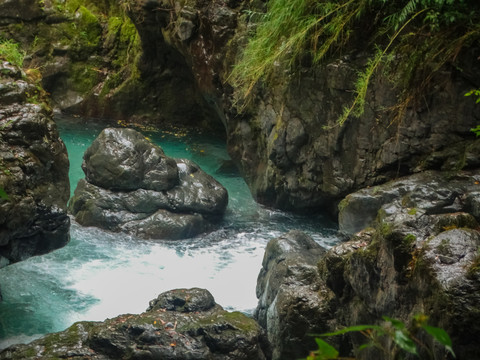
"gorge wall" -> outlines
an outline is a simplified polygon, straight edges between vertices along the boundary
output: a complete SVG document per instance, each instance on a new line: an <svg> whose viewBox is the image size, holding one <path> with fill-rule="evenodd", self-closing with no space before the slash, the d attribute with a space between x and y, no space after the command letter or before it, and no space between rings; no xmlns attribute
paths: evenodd
<svg viewBox="0 0 480 360"><path fill-rule="evenodd" d="M43 254L63 246L69 241L70 220L67 215L66 206L70 192L68 174L69 164L66 149L60 138L55 124L52 119L51 112L45 105L37 103L41 97L36 86L19 68L2 61L0 67L0 186L2 193L0 200L0 268L35 255Z"/></svg>
<svg viewBox="0 0 480 360"><path fill-rule="evenodd" d="M480 110L465 93L479 84L479 48L472 48L459 54L457 64L447 67L439 73L416 106L407 108L403 115L395 120L396 112L386 110L396 105L399 94L390 81L380 75L375 77L367 95L364 115L357 119L350 119L342 126L335 125L344 105L351 102L356 73L365 67L366 55L358 48L339 58L333 58L318 67L309 67L287 77L279 77L271 86L257 89L253 101L243 107L230 83L230 72L255 24L250 22L247 14L265 10L263 1L149 1L131 2L129 13L146 45L146 40L160 37L164 43L182 54L195 79L195 84L207 102L218 114L225 126L230 154L241 169L256 199L266 205L293 210L330 207L330 212L336 212L334 204L350 192L404 175L431 169L450 171L479 167L479 142L470 131L480 120Z"/></svg>
<svg viewBox="0 0 480 360"><path fill-rule="evenodd" d="M316 66L305 66L286 76L281 68L268 85L256 87L252 100L244 105L230 78L231 71L255 27L255 14L265 11L265 1L150 0L113 2L106 0L94 2L89 0L45 1L41 7L38 1L30 0L23 5L27 14L37 7L37 15L20 22L12 16L5 28L7 34L25 45L30 56L26 66L42 65L43 84L52 95L55 107L82 115L111 117L139 125L182 124L225 129L230 154L242 172L255 198L265 205L291 210L321 209L336 213L335 204L350 192L404 175L430 169L455 171L477 167L479 142L470 131L480 120L480 109L472 98L464 97L464 93L480 85L479 47L471 47L460 52L455 63L443 67L418 99L399 116L396 110L399 94L392 82L379 71L374 77L367 94L364 114L358 118L350 118L342 127L335 124L344 106L352 101L357 73L365 68L368 57L361 42Z"/></svg>

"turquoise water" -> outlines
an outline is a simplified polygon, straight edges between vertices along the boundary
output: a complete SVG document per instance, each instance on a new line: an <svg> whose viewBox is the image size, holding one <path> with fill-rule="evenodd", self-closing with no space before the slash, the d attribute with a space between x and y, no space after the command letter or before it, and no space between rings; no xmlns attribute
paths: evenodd
<svg viewBox="0 0 480 360"><path fill-rule="evenodd" d="M141 313L148 307L148 302L162 292L170 289L184 287L202 287L210 290L218 303L228 309L251 313L257 304L255 288L265 246L269 240L291 229L300 229L308 233L319 243L328 247L337 242L335 226L320 215L304 217L265 208L255 203L245 182L231 166L223 139L197 131L186 132L176 129L160 132L143 132L154 142L160 145L168 156L193 160L226 187L229 193L229 205L223 222L216 231L191 239L179 241L146 241L122 234L115 234L94 228L83 228L72 219L71 240L67 246L44 256L35 257L0 270L0 282L4 299L0 304L0 349L14 343L27 342L46 333L62 330L79 320L99 320L125 313ZM81 166L83 153L105 125L98 121L63 117L57 119L61 135L67 147L70 160L70 177L72 194L79 179L84 176Z"/></svg>

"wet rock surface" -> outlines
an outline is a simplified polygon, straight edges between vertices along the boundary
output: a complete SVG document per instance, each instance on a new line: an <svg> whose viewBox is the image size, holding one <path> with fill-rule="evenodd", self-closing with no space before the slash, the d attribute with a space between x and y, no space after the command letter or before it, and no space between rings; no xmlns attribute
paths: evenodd
<svg viewBox="0 0 480 360"><path fill-rule="evenodd" d="M162 294L154 301L155 305L140 315L122 315L104 322L79 322L62 332L48 335L27 345L16 345L0 352L0 359L27 359L50 358L92 359L173 359L183 360L187 359L250 360L263 360L269 358L268 348L264 334L260 326L252 319L238 312L227 312L214 302L212 295L205 289L177 289ZM180 308L179 301L183 304Z"/></svg>
<svg viewBox="0 0 480 360"><path fill-rule="evenodd" d="M151 143L135 130L106 128L97 138L85 153L82 166L87 178L80 180L69 205L70 210L80 224L87 226L95 226L114 231L123 231L144 238L167 239L178 239L192 237L212 228L212 224L222 216L228 203L228 195L225 188L191 161L184 159L175 160L166 156L161 148Z"/></svg>
<svg viewBox="0 0 480 360"><path fill-rule="evenodd" d="M430 172L400 179L376 188L364 189L347 197L340 213L345 212L350 215L343 218L345 228L349 228L348 219L357 217L353 214L358 211L360 219L365 219L359 209L369 209L374 212L372 204L376 204L377 214L374 220L363 223L370 226L355 234L351 240L335 247L318 263L321 280L335 293L334 328L370 322L383 316L398 318L408 324L416 313L425 313L430 319L430 324L445 329L452 338L454 350L458 358L467 359L476 356L476 339L480 334L478 304L480 297L479 266L480 228L477 220L470 211L469 204L473 194L477 194L480 173L475 171L447 175L443 173ZM422 342L433 349L434 359L442 359L446 356L444 348L433 344L432 339L418 333ZM372 350L362 353L361 358L367 359L380 356ZM361 340L352 336L349 341L358 347ZM384 343L385 348L390 348L392 344Z"/></svg>
<svg viewBox="0 0 480 360"><path fill-rule="evenodd" d="M273 359L293 359L305 357L309 351L315 348L315 339L307 334L320 333L327 330L327 323L331 316L329 303L333 293L325 286L321 284L316 264L327 251L316 243L312 238L300 231L291 231L286 234L269 242L266 249L257 283L257 296L259 300L254 316L262 327L266 329L272 348Z"/></svg>
<svg viewBox="0 0 480 360"><path fill-rule="evenodd" d="M0 267L26 259L31 256L43 254L64 246L69 240L70 219L67 215L66 206L70 191L68 175L69 164L66 149L60 138L50 112L30 99L37 89L22 71L6 62L0 62L0 187L3 191L3 195L0 199Z"/></svg>
<svg viewBox="0 0 480 360"><path fill-rule="evenodd" d="M331 332L348 326L364 324L382 324L382 316L399 319L409 326L414 316L421 313L428 316L430 325L442 328L451 336L455 353L459 359L476 358L477 340L480 334L478 304L480 300L480 227L472 204L478 193L480 171L451 174L432 172L418 174L351 194L341 203L344 229L363 228L347 240L326 251L301 232L293 231L268 243L258 280L257 287L258 306L254 314L261 326L265 328L272 346L272 359L291 359L304 357L317 346L307 334ZM341 356L363 359L396 359L400 350L387 339L380 340L381 351L373 348L353 352L366 341L363 336L351 334L328 339L339 350ZM434 359L447 359L446 350L424 333L418 332L414 335L430 350ZM420 358L431 356L420 349Z"/></svg>
<svg viewBox="0 0 480 360"><path fill-rule="evenodd" d="M388 215L401 211L408 212L413 215L417 213L427 215L457 212L469 212L479 220L477 204L479 200L480 176L476 172L452 173L428 171L391 181L383 185L364 189L347 196L339 205L339 229L348 233L355 233L369 226L376 218L379 210L382 209Z"/></svg>

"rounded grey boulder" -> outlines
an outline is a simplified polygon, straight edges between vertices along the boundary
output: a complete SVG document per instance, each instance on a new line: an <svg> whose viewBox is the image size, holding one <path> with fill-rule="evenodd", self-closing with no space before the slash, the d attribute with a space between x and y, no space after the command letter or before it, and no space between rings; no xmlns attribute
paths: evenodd
<svg viewBox="0 0 480 360"><path fill-rule="evenodd" d="M175 160L166 156L160 147L148 141L143 135L132 129L115 129L109 128L104 130L86 151L82 166L87 178L80 180L69 204L69 209L75 217L76 221L85 226L94 226L117 232L121 231L147 239L178 239L189 238L210 230L214 222L221 218L228 204L228 194L225 188L212 177L204 172L194 162L184 159Z"/></svg>
<svg viewBox="0 0 480 360"><path fill-rule="evenodd" d="M134 190L140 188L150 190L161 191L170 189L178 183L178 172L175 160L166 156L161 148L152 144L140 133L132 129L107 128L98 136L84 154L84 160L82 166L88 182L103 188L111 190Z"/></svg>

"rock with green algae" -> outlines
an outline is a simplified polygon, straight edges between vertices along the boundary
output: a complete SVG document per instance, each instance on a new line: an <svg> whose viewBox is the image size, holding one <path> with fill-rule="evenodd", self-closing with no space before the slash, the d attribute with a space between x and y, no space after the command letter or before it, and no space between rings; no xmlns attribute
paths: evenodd
<svg viewBox="0 0 480 360"><path fill-rule="evenodd" d="M468 172L461 172L454 174L435 171L426 171L406 177L393 180L383 185L360 190L347 196L339 205L339 230L349 233L354 233L368 227L376 219L378 211L382 209L388 214L403 209L407 215L414 215L418 212L424 214L437 214L461 211L470 212L480 221L478 208L480 175L478 171Z"/></svg>
<svg viewBox="0 0 480 360"><path fill-rule="evenodd" d="M429 317L429 324L445 329L452 339L453 347L458 359L477 358L478 339L480 335L480 313L477 308L480 301L480 230L471 198L478 195L479 171L451 174L447 181L444 174L422 174L373 188L362 190L360 194L352 194L350 198L358 202L352 209L362 209L361 199L365 199L364 210L370 210L369 204L377 203L375 220L363 223L371 225L354 235L350 240L337 245L326 252L304 234L292 232L269 242L257 283L257 296L260 302L254 315L266 330L272 345L272 359L290 359L304 356L317 347L306 334L329 332L352 325L367 324L382 324L382 316L399 319L409 326L416 314L423 313ZM382 350L371 348L355 352L366 340L362 335L345 335L328 339L340 350L340 356L362 359L398 359L400 350L386 338L378 342ZM421 358L443 359L448 358L446 350L425 333L416 332L417 339L432 351L431 358L424 348L419 350ZM377 201L373 202L368 199L369 193ZM366 219L361 211L358 218ZM346 209L351 205L343 203ZM425 181L429 175L431 181Z"/></svg>
<svg viewBox="0 0 480 360"><path fill-rule="evenodd" d="M138 315L123 315L101 322L79 322L62 332L48 335L27 345L15 345L2 351L0 355L0 359L56 359L60 358L81 359L172 359L183 360L187 359L248 360L260 360L269 359L268 345L261 327L252 319L238 312L227 312L214 302L212 296L207 290L194 288L195 289L178 289L161 294L147 311Z"/></svg>

